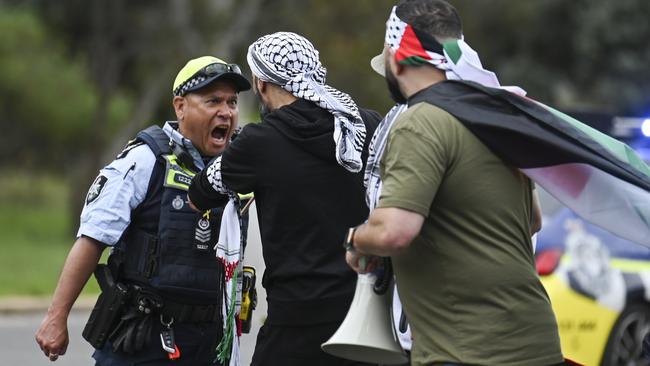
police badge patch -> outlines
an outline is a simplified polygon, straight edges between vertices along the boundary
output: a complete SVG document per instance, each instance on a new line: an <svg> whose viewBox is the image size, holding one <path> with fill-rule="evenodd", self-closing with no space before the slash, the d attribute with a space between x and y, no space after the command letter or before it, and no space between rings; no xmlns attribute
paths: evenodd
<svg viewBox="0 0 650 366"><path fill-rule="evenodd" d="M86 204L89 204L95 200L100 194L107 180L106 176L100 175L95 179L95 180L91 186L87 194L86 200Z"/></svg>
<svg viewBox="0 0 650 366"><path fill-rule="evenodd" d="M184 201L178 194L172 202L172 207L177 210L181 210L183 208L184 204Z"/></svg>
<svg viewBox="0 0 650 366"><path fill-rule="evenodd" d="M197 226L195 230L195 241L194 239L195 248L200 251L206 251L210 250L209 242L211 238L211 231L210 218L211 210L207 210L199 219Z"/></svg>

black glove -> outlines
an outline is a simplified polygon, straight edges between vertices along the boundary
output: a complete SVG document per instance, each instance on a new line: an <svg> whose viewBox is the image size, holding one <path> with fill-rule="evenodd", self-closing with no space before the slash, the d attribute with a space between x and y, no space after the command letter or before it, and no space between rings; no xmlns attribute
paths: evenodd
<svg viewBox="0 0 650 366"><path fill-rule="evenodd" d="M149 345L151 340L151 336L153 320L153 316L149 315L142 317L138 324L136 328L135 343L135 349L140 350Z"/></svg>
<svg viewBox="0 0 650 366"><path fill-rule="evenodd" d="M134 345L135 328L139 314L136 309L132 308L123 315L122 316L117 326L109 336L109 339L112 344L112 349L114 353L122 352L127 353L132 353L133 349L132 345Z"/></svg>
<svg viewBox="0 0 650 366"><path fill-rule="evenodd" d="M145 314L134 308L123 315L118 325L109 337L112 343L112 349L114 353L121 352L131 354L135 353L141 350L150 343L153 318L152 314Z"/></svg>

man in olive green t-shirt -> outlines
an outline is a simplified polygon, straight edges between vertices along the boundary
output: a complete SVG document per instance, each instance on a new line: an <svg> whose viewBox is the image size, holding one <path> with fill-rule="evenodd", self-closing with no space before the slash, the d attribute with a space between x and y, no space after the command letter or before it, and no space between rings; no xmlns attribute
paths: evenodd
<svg viewBox="0 0 650 366"><path fill-rule="evenodd" d="M358 262L363 255L388 256L392 258L401 299L412 330L413 343L411 359L413 365L450 364L516 366L542 366L562 364L557 324L547 295L536 274L530 236L539 228L532 227L539 213L534 206L532 182L518 170L506 164L492 152L453 115L427 102L414 103L398 117L390 131L381 162L381 194L377 206L371 213L367 223L351 230L347 260L353 269L362 272ZM399 103L409 102L415 94L426 95L428 89L441 86L452 71L458 79L486 81L475 74L490 75L479 65L470 69L450 66L453 49L444 48L436 39L453 39L463 48L460 20L454 8L443 0L416 0L400 2L389 18L384 55L386 76L392 96Z"/></svg>

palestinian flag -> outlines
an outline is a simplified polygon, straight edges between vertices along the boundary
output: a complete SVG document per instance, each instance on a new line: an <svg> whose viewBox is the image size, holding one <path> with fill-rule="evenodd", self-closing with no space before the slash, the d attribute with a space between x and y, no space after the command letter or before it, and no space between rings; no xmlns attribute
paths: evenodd
<svg viewBox="0 0 650 366"><path fill-rule="evenodd" d="M446 81L437 84L413 96L409 101L409 105L425 102L438 106L456 117L499 157L509 164L517 167L556 198L586 220L602 227L621 237L650 247L650 169L629 146L592 128L565 114L533 100L499 89L485 87L476 83L464 81Z"/></svg>

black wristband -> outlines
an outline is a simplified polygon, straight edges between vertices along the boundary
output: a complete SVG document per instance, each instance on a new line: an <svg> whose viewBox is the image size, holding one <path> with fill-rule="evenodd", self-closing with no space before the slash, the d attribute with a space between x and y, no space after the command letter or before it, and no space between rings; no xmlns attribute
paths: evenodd
<svg viewBox="0 0 650 366"><path fill-rule="evenodd" d="M193 178L188 191L188 197L199 210L205 210L216 207L220 207L226 204L228 200L228 195L223 195L214 191L207 179L207 174L203 173L199 173Z"/></svg>
<svg viewBox="0 0 650 366"><path fill-rule="evenodd" d="M353 251L354 249L354 235L358 227L358 226L350 228L349 228L343 244L344 249L347 251Z"/></svg>

